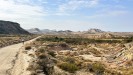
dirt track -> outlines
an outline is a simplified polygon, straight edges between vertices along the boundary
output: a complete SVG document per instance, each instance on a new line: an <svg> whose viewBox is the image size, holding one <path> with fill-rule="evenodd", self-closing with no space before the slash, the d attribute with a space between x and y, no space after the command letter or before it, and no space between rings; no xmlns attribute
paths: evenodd
<svg viewBox="0 0 133 75"><path fill-rule="evenodd" d="M17 44L5 47L0 49L0 75L7 75L7 70L11 68L12 66L13 61L12 63L13 59L14 60L17 53L22 46L24 44L21 43L19 44Z"/></svg>
<svg viewBox="0 0 133 75"><path fill-rule="evenodd" d="M8 47L0 48L0 75L8 75L7 71L13 67L13 60L15 60L16 59L16 56L17 54L22 47L23 45L22 43L16 44L15 45L7 46ZM32 42L32 41L38 38L36 38L27 42ZM38 37L39 38L39 37Z"/></svg>

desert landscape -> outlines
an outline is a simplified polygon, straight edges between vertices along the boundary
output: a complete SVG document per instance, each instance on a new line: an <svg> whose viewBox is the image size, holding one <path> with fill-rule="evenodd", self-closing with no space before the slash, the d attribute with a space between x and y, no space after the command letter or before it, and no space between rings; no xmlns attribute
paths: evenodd
<svg viewBox="0 0 133 75"><path fill-rule="evenodd" d="M121 32L109 32L103 31L99 29L91 29L87 31L80 32L76 32L68 30L64 31L43 31L37 28L35 28L29 31L22 30L26 32L27 33L21 33L21 32L16 34L17 31L10 34L10 32L6 34L1 32L0 39L0 45L1 49L0 50L1 64L0 71L0 75L132 75L133 73L132 69L133 67L133 39L132 32L125 32L127 33ZM5 29L5 31L8 29L1 26L0 29ZM13 24L12 21L10 26L14 27L14 22ZM7 21L3 21L1 22L5 22L9 23ZM122 35L117 35L119 33ZM19 26L18 31L20 27Z"/></svg>
<svg viewBox="0 0 133 75"><path fill-rule="evenodd" d="M28 57L27 61L29 62L29 66L27 66L22 74L23 75L25 75L26 72L32 75L132 75L132 55L132 43L130 38L128 37L120 37L116 39L115 38L103 39L105 38L98 39L100 38L93 40L95 39L86 38L82 37L78 37L75 35L68 36L62 35L44 35L34 41L35 42L25 44L24 51L22 51L23 58L24 58Z"/></svg>
<svg viewBox="0 0 133 75"><path fill-rule="evenodd" d="M0 75L133 75L133 16L133 0L0 0Z"/></svg>

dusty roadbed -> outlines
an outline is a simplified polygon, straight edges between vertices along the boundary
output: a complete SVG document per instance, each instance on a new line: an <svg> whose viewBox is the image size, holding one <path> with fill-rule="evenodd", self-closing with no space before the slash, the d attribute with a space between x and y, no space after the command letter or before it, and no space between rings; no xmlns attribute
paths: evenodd
<svg viewBox="0 0 133 75"><path fill-rule="evenodd" d="M27 65L23 62L24 61L20 59L23 59L22 53L21 53L23 49L23 44L21 43L18 44L17 44L5 47L0 49L0 75L10 75L9 73L11 73L11 75L13 75L21 75L19 74L23 72L23 68L21 67L24 67L23 64ZM28 43L33 41L37 38L33 39L29 41L25 42ZM14 72L15 69L17 72ZM28 74L23 74L26 75Z"/></svg>
<svg viewBox="0 0 133 75"><path fill-rule="evenodd" d="M17 53L22 46L24 44L21 43L19 44L17 44L5 47L0 49L0 75L8 75L7 72L11 67L12 69L12 65L13 63L11 62L17 58L15 57Z"/></svg>

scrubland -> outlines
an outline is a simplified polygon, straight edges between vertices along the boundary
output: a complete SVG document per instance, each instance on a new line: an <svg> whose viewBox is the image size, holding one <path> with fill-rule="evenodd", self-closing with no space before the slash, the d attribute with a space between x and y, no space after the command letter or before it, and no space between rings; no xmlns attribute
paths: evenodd
<svg viewBox="0 0 133 75"><path fill-rule="evenodd" d="M36 37L36 35L10 35L4 34L2 35L1 33L0 38L0 47L4 47L9 45L16 44L22 42L22 39L25 41L32 39Z"/></svg>
<svg viewBox="0 0 133 75"><path fill-rule="evenodd" d="M133 73L132 68L133 70L133 49L132 45L133 45L132 41L132 37L115 37L107 39L101 38L103 39L93 39L75 36L56 35L45 35L33 42L28 44L25 44L25 49L24 53L26 54L30 51L32 51L33 52L27 55L32 58L30 62L29 60L29 65L26 70L31 72L31 75L132 75Z"/></svg>

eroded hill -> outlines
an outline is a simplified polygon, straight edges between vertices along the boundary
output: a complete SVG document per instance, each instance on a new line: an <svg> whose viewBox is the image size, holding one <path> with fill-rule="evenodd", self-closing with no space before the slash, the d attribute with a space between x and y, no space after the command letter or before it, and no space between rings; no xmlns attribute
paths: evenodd
<svg viewBox="0 0 133 75"><path fill-rule="evenodd" d="M20 27L20 24L15 22L5 21L0 20L0 34L29 34L27 31Z"/></svg>

